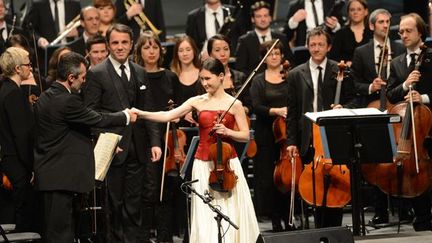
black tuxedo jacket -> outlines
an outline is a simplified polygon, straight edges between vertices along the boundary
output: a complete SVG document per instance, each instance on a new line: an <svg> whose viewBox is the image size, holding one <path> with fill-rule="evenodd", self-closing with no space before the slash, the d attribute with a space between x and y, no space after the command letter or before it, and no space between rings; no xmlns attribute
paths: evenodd
<svg viewBox="0 0 432 243"><path fill-rule="evenodd" d="M354 83L356 92L361 96L361 106L365 107L371 102L375 100L379 99L379 91L369 95L369 87L373 80L378 76L376 70L376 61L374 55L374 42L372 38L368 43L357 48L354 52L351 69L351 73L353 78ZM393 59L404 51L404 48L402 44L394 42L390 42L391 50L391 58Z"/></svg>
<svg viewBox="0 0 432 243"><path fill-rule="evenodd" d="M306 20L301 21L296 29L289 29L288 23L285 27L285 32L289 41L291 41L295 36L295 46L304 46L306 42L306 37L307 31ZM300 9L305 9L305 0L296 0L290 2L286 23L287 23L292 16ZM334 4L335 0L323 0L323 9L324 17L329 15L332 8ZM342 16L338 15L334 17L337 17L341 26L343 25ZM307 14L312 14L311 12Z"/></svg>
<svg viewBox="0 0 432 243"><path fill-rule="evenodd" d="M36 40L42 37L46 38L49 42L53 41L58 35L58 34L55 28L55 22L53 18L53 14L51 11L49 0L34 0L34 1L30 10L24 21L25 26L29 26L30 22L33 28L34 28ZM65 26L76 17L76 16L80 14L81 9L81 5L79 0L65 0Z"/></svg>
<svg viewBox="0 0 432 243"><path fill-rule="evenodd" d="M95 172L95 166L93 150L93 146L90 134L90 126L126 126L126 116L121 112L109 114L102 114L85 107L81 97L77 94L71 93L61 84L55 81L49 89L42 93L36 104L35 109L37 120L37 131L35 151L35 181L37 189L42 191L59 190L63 190L77 192L87 192L93 189Z"/></svg>
<svg viewBox="0 0 432 243"><path fill-rule="evenodd" d="M291 70L288 76L288 99L287 132L287 139L288 145L297 145L301 156L306 157L311 140L312 124L303 114L307 112L313 112L313 103L314 93L310 67L309 68L309 61ZM337 63L331 60L327 60L327 64L325 68L325 73L323 79L323 87L322 94L324 110L332 109L329 106L334 103L337 82L336 79L336 75L338 71ZM340 102L344 107L353 107L354 91L351 79L345 79L342 83ZM303 161L306 163L309 161Z"/></svg>
<svg viewBox="0 0 432 243"><path fill-rule="evenodd" d="M195 42L199 50L200 51L201 51L207 38L206 34L205 19L205 6L203 6L193 10L188 13L186 27L186 34L192 38ZM228 12L224 7L223 9L223 18L227 17L228 13ZM231 50L234 50L233 46L231 46ZM233 42L231 42L231 45L233 45ZM229 39L232 40L232 38ZM222 27L222 22L221 25Z"/></svg>
<svg viewBox="0 0 432 243"><path fill-rule="evenodd" d="M11 156L16 156L25 168L30 172L33 170L33 130L34 120L27 97L25 95L14 81L7 78L0 83L0 143L1 147L0 152L0 157Z"/></svg>
<svg viewBox="0 0 432 243"><path fill-rule="evenodd" d="M159 37L161 41L165 41L166 35L166 30L161 0L146 0L145 5L144 12L146 16L153 24L156 28L162 31ZM128 19L126 13L125 0L116 0L115 4L116 8L116 22L124 24L129 26L132 28L134 36L134 42L138 39L140 35L140 26L135 22L134 18ZM145 26L149 29L148 25Z"/></svg>
<svg viewBox="0 0 432 243"><path fill-rule="evenodd" d="M236 54L236 66L237 70L241 71L248 75L254 70L261 60L260 51L260 45L259 38L254 30L247 33L239 38ZM283 34L271 30L271 35L273 39L279 39L282 44L283 44L284 48L283 50L284 58L289 61L291 65L294 63L293 55L286 38ZM263 66L260 70L261 71L265 70Z"/></svg>
<svg viewBox="0 0 432 243"><path fill-rule="evenodd" d="M132 104L125 89L109 58L108 58L101 63L90 69L86 78L86 86L83 91L85 105L100 112L115 112L134 107L144 110L154 110L152 95L150 94L147 74L143 68L135 63L129 62L131 73L131 77L130 82L133 82L135 96ZM143 162L148 160L148 151L145 150L151 146L160 146L160 140L158 126L155 122L139 120L137 122L126 127L112 127L108 129L95 129L94 133L97 135L101 132L107 131L123 135L119 145L124 151L117 154L112 162L113 165L121 164L125 161L130 144L134 143L139 160Z"/></svg>
<svg viewBox="0 0 432 243"><path fill-rule="evenodd" d="M406 57L407 53L405 52L394 59L391 63L390 76L389 75L387 97L391 103L396 103L404 100L404 96L409 92L403 89L403 83L409 75L409 70L407 66L407 62ZM415 89L421 94L427 94L431 102L432 100L432 81L432 48L427 48L423 61L420 66L419 70L421 74L420 81L415 84Z"/></svg>

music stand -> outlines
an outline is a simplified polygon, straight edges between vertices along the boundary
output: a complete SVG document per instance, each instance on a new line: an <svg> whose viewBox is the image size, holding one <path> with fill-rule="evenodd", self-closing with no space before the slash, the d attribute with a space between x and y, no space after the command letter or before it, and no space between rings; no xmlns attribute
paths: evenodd
<svg viewBox="0 0 432 243"><path fill-rule="evenodd" d="M325 156L332 159L333 164L347 164L350 170L350 176L352 200L353 235L357 236L360 235L360 212L361 198L358 192L359 184L359 163L380 163L384 161L392 162L396 149L393 130L390 124L400 122L401 119L399 115L390 114L356 115L350 116L339 116L317 117L316 122L321 128L321 133ZM363 226L363 234L365 234L364 224ZM375 152L380 150L380 153Z"/></svg>

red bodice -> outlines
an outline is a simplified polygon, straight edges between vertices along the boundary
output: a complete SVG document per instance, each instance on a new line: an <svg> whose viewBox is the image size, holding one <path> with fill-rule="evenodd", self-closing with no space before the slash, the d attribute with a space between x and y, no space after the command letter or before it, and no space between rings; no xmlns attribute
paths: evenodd
<svg viewBox="0 0 432 243"><path fill-rule="evenodd" d="M217 120L218 114L224 111L204 110L199 113L198 121L199 125L199 131L200 139L198 147L195 156L195 158L206 161L209 160L209 149L210 145L216 142L216 133L210 138L209 134L214 125ZM233 129L235 124L235 116L228 112L223 119L222 123L229 129ZM233 146L230 142L233 140L222 137L222 140L231 144L232 150L231 158L238 157Z"/></svg>

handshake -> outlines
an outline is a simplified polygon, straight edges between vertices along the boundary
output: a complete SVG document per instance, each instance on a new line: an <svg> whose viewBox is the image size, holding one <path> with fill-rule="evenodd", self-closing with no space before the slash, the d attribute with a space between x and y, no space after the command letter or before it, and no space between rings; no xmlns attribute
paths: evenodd
<svg viewBox="0 0 432 243"><path fill-rule="evenodd" d="M126 109L122 111L126 114L127 113L129 117L129 122L132 123L136 122L137 118L138 120L139 110L135 108L129 109L130 108L126 108Z"/></svg>

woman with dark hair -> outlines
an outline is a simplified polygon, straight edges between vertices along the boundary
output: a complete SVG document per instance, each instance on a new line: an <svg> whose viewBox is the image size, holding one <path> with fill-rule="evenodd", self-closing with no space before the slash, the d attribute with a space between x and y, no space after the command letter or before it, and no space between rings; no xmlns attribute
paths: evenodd
<svg viewBox="0 0 432 243"><path fill-rule="evenodd" d="M273 50L265 60L266 68L264 72L256 75L252 82L250 92L253 110L256 116L255 127L255 139L258 148L256 156L254 158L254 181L255 185L254 194L257 211L258 216L271 218L273 232L283 231L281 220L284 221L286 231L292 228L287 224L289 208L288 194L283 194L279 192L273 182L273 174L275 165L279 159L279 147L275 142L275 138L273 134L273 122L278 117L286 118L287 113L288 95L288 84L285 78L281 72L282 64L284 59L283 52L283 44L279 41ZM275 40L263 42L260 47L261 56L263 57L274 43ZM272 207L267 206L272 204Z"/></svg>
<svg viewBox="0 0 432 243"><path fill-rule="evenodd" d="M367 21L368 11L368 6L366 0L349 0L347 6L348 24L338 31L336 33L334 37L332 48L329 54L329 58L339 62L339 61L344 60L348 66L351 66L351 60L352 60L355 48L362 45L367 43L372 37L372 31L369 29Z"/></svg>
<svg viewBox="0 0 432 243"><path fill-rule="evenodd" d="M150 232L153 225L151 220L154 218L157 231L157 242L172 242L172 228L173 208L173 194L175 183L175 177L165 176L165 181L163 199L161 203L159 197L161 182L163 159L146 164L146 173L143 194L143 216L144 220L142 225L143 237L143 242L149 242ZM174 82L179 82L176 74L169 70L162 68L163 60L164 50L158 37L152 31L145 31L139 38L135 47L134 57L134 61L138 64L144 67L148 74L149 86L148 88L153 95L154 105L154 109L160 111L168 109L170 99L175 102L173 86ZM160 139L164 141L166 132L166 123L161 123L159 127Z"/></svg>
<svg viewBox="0 0 432 243"><path fill-rule="evenodd" d="M107 29L113 24L115 20L114 18L116 13L116 9L115 6L111 0L93 0L93 3L94 7L98 9L100 16L100 22L99 31L103 37L104 35L105 37Z"/></svg>
<svg viewBox="0 0 432 243"><path fill-rule="evenodd" d="M57 77L57 65L61 57L67 53L71 52L72 51L69 47L65 46L61 47L60 47L54 51L48 63L48 69L47 73L46 82L48 87L51 86L52 83L56 81Z"/></svg>
<svg viewBox="0 0 432 243"><path fill-rule="evenodd" d="M245 243L256 242L259 232L258 224L256 218L248 186L244 176L240 162L232 145L232 140L243 142L249 141L249 130L244 109L240 101L234 101L233 97L225 92L223 84L225 77L225 68L219 60L213 58L209 58L203 62L200 73L200 81L206 91L205 94L196 96L189 99L176 109L166 112L151 112L134 109L140 118L160 122L166 122L183 116L194 109L198 111L198 120L200 132L200 139L192 171L192 180L198 180L192 185L195 190L201 194L207 193L211 195L211 205L217 205L219 210L230 218L239 227L238 231L222 220L222 227L225 233L223 237L225 242L236 243ZM211 131L228 143L232 152L228 155L230 167L237 177L237 182L232 190L228 192L218 192L210 188L209 183L210 172L215 167L210 159L209 146L216 142L215 136L210 135ZM210 243L218 242L218 226L214 219L215 214L201 199L194 195L192 199L192 213L190 243L197 243L205 242ZM215 122L219 114L227 109L233 101L234 104L220 124ZM238 130L233 129L236 123Z"/></svg>
<svg viewBox="0 0 432 243"><path fill-rule="evenodd" d="M234 96L241 87L245 81L246 77L244 73L233 69L229 67L230 49L230 43L229 39L225 36L220 34L216 34L208 40L207 49L209 56L218 59L224 65L225 71L223 86L226 92ZM248 89L246 89L239 98L240 101L242 101L246 114L249 114L251 109L251 103Z"/></svg>

